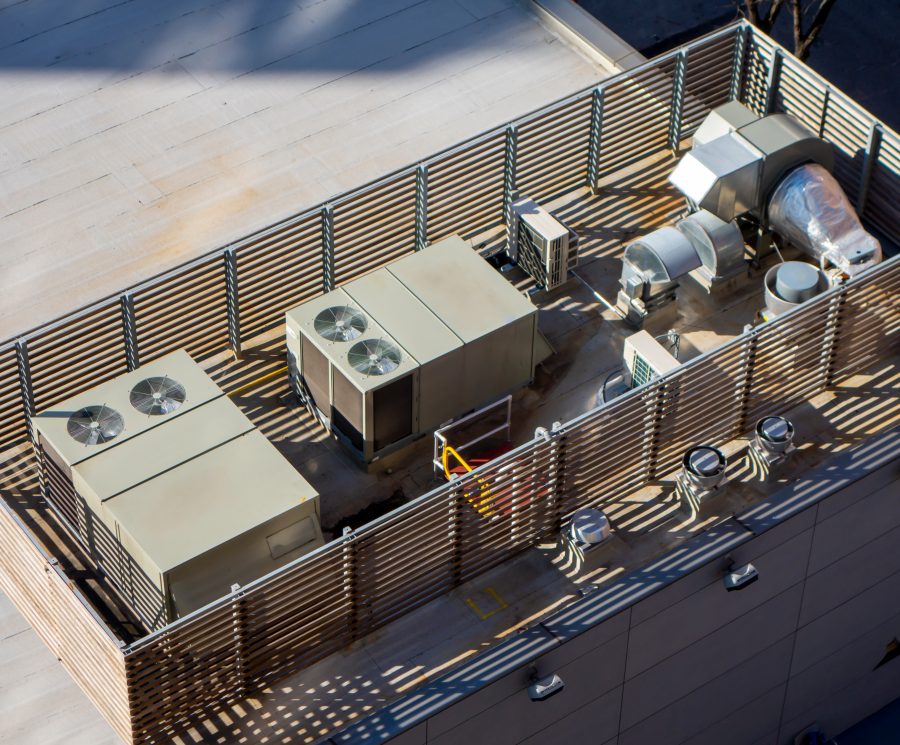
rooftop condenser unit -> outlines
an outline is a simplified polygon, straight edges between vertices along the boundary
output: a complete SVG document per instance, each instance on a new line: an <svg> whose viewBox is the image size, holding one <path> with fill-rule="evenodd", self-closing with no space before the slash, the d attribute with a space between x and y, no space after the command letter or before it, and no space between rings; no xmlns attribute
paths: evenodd
<svg viewBox="0 0 900 745"><path fill-rule="evenodd" d="M624 354L623 354L625 366L631 376L631 387L635 388L645 384L667 373L679 365L677 358L667 350L665 346L647 332L641 331L625 339Z"/></svg>
<svg viewBox="0 0 900 745"><path fill-rule="evenodd" d="M516 221L514 246L510 247L509 256L515 261L545 290L552 290L569 280L569 272L577 265L578 255L577 247L578 241L577 235L530 198L525 197L517 201L512 206Z"/></svg>
<svg viewBox="0 0 900 745"><path fill-rule="evenodd" d="M148 629L156 629L227 594L234 583L245 585L322 544L318 494L186 352L178 351L60 402L33 417L49 504L65 519L113 585Z"/></svg>
<svg viewBox="0 0 900 745"><path fill-rule="evenodd" d="M304 404L335 437L367 465L445 423L527 384L531 380L539 351L536 307L460 238L453 236L350 282L287 312L286 325L288 362L292 386Z"/></svg>

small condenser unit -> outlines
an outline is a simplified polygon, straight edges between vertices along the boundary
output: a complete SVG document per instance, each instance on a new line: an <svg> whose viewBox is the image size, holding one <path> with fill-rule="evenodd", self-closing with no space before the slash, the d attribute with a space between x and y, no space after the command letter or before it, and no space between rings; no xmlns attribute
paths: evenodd
<svg viewBox="0 0 900 745"><path fill-rule="evenodd" d="M631 387L635 388L645 384L663 375L678 366L679 362L662 344L646 331L641 331L625 339L624 352L624 363L631 376Z"/></svg>
<svg viewBox="0 0 900 745"><path fill-rule="evenodd" d="M512 204L516 220L515 245L510 252L510 257L514 260L545 290L552 290L569 280L569 273L577 264L577 235L530 198L524 198Z"/></svg>

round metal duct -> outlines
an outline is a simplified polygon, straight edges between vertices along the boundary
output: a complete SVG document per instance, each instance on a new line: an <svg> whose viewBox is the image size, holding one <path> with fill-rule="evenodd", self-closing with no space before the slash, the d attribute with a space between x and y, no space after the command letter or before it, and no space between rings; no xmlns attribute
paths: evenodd
<svg viewBox="0 0 900 745"><path fill-rule="evenodd" d="M573 514L570 528L573 539L577 542L590 545L597 545L610 536L610 525L607 517L600 511L594 508L584 508Z"/></svg>
<svg viewBox="0 0 900 745"><path fill-rule="evenodd" d="M718 485L724 478L727 462L723 453L715 447L703 445L691 448L686 452L683 461L683 472L691 483L703 489L710 489Z"/></svg>
<svg viewBox="0 0 900 745"><path fill-rule="evenodd" d="M691 214L677 223L677 229L686 235L696 251L702 264L712 276L722 276L732 272L743 265L744 246L743 235L735 222L726 222L706 210L701 210Z"/></svg>
<svg viewBox="0 0 900 745"><path fill-rule="evenodd" d="M757 422L755 429L758 441L765 449L774 454L779 454L785 452L792 442L794 435L794 428L791 422L782 416L767 416Z"/></svg>
<svg viewBox="0 0 900 745"><path fill-rule="evenodd" d="M632 265L648 282L655 283L672 282L702 264L695 247L685 234L673 227L663 227L636 240L626 247L623 260Z"/></svg>

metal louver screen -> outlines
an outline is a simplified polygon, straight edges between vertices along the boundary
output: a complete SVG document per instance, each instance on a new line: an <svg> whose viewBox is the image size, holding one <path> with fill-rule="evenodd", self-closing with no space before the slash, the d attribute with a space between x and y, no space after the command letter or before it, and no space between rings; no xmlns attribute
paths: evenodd
<svg viewBox="0 0 900 745"><path fill-rule="evenodd" d="M327 359L307 337L301 334L301 365L302 377L310 393L317 408L327 416L330 409L329 394L329 364Z"/></svg>
<svg viewBox="0 0 900 745"><path fill-rule="evenodd" d="M363 421L363 394L337 369L333 369L333 398L332 425L348 438L355 448L362 451L364 426Z"/></svg>
<svg viewBox="0 0 900 745"><path fill-rule="evenodd" d="M412 434L412 414L413 384L412 375L407 375L402 378L387 385L375 391L373 395L374 441L375 449L379 450Z"/></svg>

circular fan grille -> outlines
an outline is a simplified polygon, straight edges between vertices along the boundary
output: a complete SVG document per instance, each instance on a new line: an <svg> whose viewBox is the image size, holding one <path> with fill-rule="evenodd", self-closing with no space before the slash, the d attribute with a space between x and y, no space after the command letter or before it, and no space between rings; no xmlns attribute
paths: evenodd
<svg viewBox="0 0 900 745"><path fill-rule="evenodd" d="M367 328L367 321L364 315L353 308L346 306L336 306L325 309L315 317L314 326L317 332L323 337L331 341L349 341L359 338Z"/></svg>
<svg viewBox="0 0 900 745"><path fill-rule="evenodd" d="M110 441L122 432L124 428L124 421L121 415L113 409L105 406L86 406L70 416L67 425L67 432L78 442L89 445L101 444Z"/></svg>
<svg viewBox="0 0 900 745"><path fill-rule="evenodd" d="M161 415L170 413L177 409L185 401L186 395L184 387L176 381L165 376L155 376L143 380L134 386L130 394L130 402L139 412L150 415Z"/></svg>
<svg viewBox="0 0 900 745"><path fill-rule="evenodd" d="M348 353L348 361L355 370L366 375L382 375L397 369L401 360L401 352L397 347L385 340L368 339L355 343Z"/></svg>

